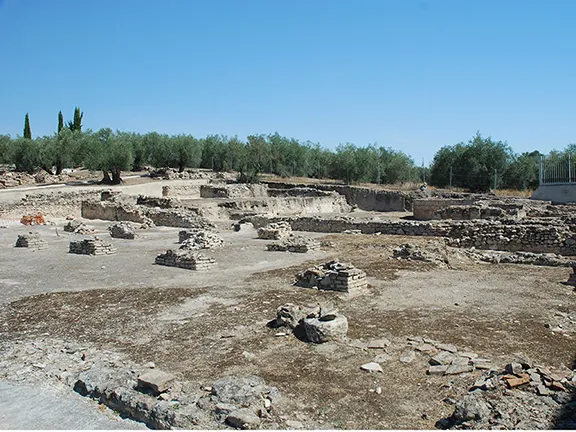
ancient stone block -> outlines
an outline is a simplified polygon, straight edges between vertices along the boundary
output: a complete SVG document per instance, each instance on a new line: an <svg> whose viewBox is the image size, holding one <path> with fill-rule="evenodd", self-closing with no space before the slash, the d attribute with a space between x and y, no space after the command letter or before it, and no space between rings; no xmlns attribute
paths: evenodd
<svg viewBox="0 0 576 432"><path fill-rule="evenodd" d="M215 261L213 257L208 257L196 252L185 250L167 250L167 252L163 254L159 254L155 259L155 263L159 265L177 267L190 270L209 270L215 266Z"/></svg>
<svg viewBox="0 0 576 432"><path fill-rule="evenodd" d="M158 369L153 369L143 374L138 377L138 387L142 389L147 389L151 390L154 394L159 394L169 389L175 379L174 375L164 372Z"/></svg>
<svg viewBox="0 0 576 432"><path fill-rule="evenodd" d="M291 235L292 228L288 222L282 221L275 223L271 223L266 226L262 227L257 230L259 239L272 240L281 240Z"/></svg>
<svg viewBox="0 0 576 432"><path fill-rule="evenodd" d="M81 240L79 241L74 241L70 242L69 247L69 253L77 254L90 255L107 255L116 253L118 251L110 243L106 243L96 237L94 238Z"/></svg>
<svg viewBox="0 0 576 432"><path fill-rule="evenodd" d="M110 233L111 237L115 238L130 239L135 239L134 226L129 222L119 222L109 227L108 229Z"/></svg>

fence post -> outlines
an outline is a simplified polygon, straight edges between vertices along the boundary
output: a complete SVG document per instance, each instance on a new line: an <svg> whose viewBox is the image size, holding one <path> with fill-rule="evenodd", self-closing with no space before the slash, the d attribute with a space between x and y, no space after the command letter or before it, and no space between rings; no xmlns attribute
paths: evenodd
<svg viewBox="0 0 576 432"><path fill-rule="evenodd" d="M543 156L541 155L539 159L539 185L540 187L543 183Z"/></svg>

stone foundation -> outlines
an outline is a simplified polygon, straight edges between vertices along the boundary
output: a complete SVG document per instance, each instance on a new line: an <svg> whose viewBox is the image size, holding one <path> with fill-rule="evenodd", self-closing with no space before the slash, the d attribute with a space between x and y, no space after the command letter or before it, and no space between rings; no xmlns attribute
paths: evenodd
<svg viewBox="0 0 576 432"><path fill-rule="evenodd" d="M114 254L118 251L110 243L106 243L101 240L97 238L91 239L86 239L79 241L74 241L70 242L69 249L69 253L85 255L105 255Z"/></svg>
<svg viewBox="0 0 576 432"><path fill-rule="evenodd" d="M43 240L38 232L30 232L27 234L19 235L15 245L15 247L34 248L45 248L45 241Z"/></svg>
<svg viewBox="0 0 576 432"><path fill-rule="evenodd" d="M158 265L177 267L190 270L209 270L215 266L215 262L214 258L205 256L199 253L196 253L184 250L172 251L174 250L167 250L165 254L160 254L156 257L155 262Z"/></svg>

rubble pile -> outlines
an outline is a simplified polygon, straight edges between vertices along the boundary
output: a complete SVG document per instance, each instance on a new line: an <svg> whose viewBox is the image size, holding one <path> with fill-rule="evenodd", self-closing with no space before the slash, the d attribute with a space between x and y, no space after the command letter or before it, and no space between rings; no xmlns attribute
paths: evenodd
<svg viewBox="0 0 576 432"><path fill-rule="evenodd" d="M19 234L16 242L15 247L34 248L45 248L45 241L43 240L38 232L29 232L28 234L20 235Z"/></svg>
<svg viewBox="0 0 576 432"><path fill-rule="evenodd" d="M281 222L271 223L258 229L257 231L259 239L272 240L281 240L287 237L289 237L292 232L292 228L290 224L284 221L279 221Z"/></svg>
<svg viewBox="0 0 576 432"><path fill-rule="evenodd" d="M192 229L190 230L183 230L179 232L178 240L181 244L180 249L194 250L218 248L224 246L224 241L218 234L210 230L196 229Z"/></svg>
<svg viewBox="0 0 576 432"><path fill-rule="evenodd" d="M94 230L90 229L82 222L78 220L74 219L69 221L65 226L64 224L64 231L67 232L75 233L80 234L90 234L94 232Z"/></svg>
<svg viewBox="0 0 576 432"><path fill-rule="evenodd" d="M515 264L522 264L542 266L561 267L569 267L574 264L574 260L558 254L550 253L516 252L482 251L467 250L466 252L470 257L481 261L498 264L498 263Z"/></svg>
<svg viewBox="0 0 576 432"><path fill-rule="evenodd" d="M178 198L168 197L161 197L163 198L156 197L152 197L144 195L138 195L136 202L137 205L141 205L149 207L156 207L165 209L172 208L176 208L181 206L181 202Z"/></svg>
<svg viewBox="0 0 576 432"><path fill-rule="evenodd" d="M156 264L161 265L175 267L191 270L209 270L215 266L215 262L214 258L203 255L199 253L187 250L167 250L166 253L157 255L155 262Z"/></svg>
<svg viewBox="0 0 576 432"><path fill-rule="evenodd" d="M320 247L320 243L314 239L308 238L303 236L291 235L289 237L279 243L271 243L266 245L268 251L276 251L298 253L306 253L310 251L318 250Z"/></svg>
<svg viewBox="0 0 576 432"><path fill-rule="evenodd" d="M110 233L111 237L115 238L128 239L135 239L134 227L132 223L128 222L119 222L110 226L108 229Z"/></svg>
<svg viewBox="0 0 576 432"><path fill-rule="evenodd" d="M348 292L367 287L366 273L350 264L346 264L335 261L331 261L324 264L310 268L296 275L296 280L295 285L310 288L316 287L321 290L329 290L343 292Z"/></svg>
<svg viewBox="0 0 576 432"><path fill-rule="evenodd" d="M402 244L393 250L393 254L394 258L400 259L421 261L428 262L448 264L448 259L445 246L440 244L439 242L429 241L425 247L422 247L409 243Z"/></svg>
<svg viewBox="0 0 576 432"><path fill-rule="evenodd" d="M117 251L117 249L111 245L113 244L107 243L96 237L92 238L78 241L71 241L69 245L69 253L75 254L88 255L106 255L115 254Z"/></svg>
<svg viewBox="0 0 576 432"><path fill-rule="evenodd" d="M215 173L207 171L199 171L195 170L187 169L180 173L177 169L171 168L157 168L149 170L149 176L152 178L160 178L165 180L182 179L209 179L222 177L222 173Z"/></svg>
<svg viewBox="0 0 576 432"><path fill-rule="evenodd" d="M576 421L572 410L567 405L573 404L571 395L576 389L576 373L566 367L554 370L524 361L509 363L503 371L489 370L477 379L466 395L455 404L455 408L451 417L439 421L436 425L443 428L464 429L575 429Z"/></svg>

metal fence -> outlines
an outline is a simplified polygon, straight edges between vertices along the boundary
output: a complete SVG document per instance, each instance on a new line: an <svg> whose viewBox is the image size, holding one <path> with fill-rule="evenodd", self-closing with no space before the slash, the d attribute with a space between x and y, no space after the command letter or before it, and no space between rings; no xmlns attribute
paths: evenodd
<svg viewBox="0 0 576 432"><path fill-rule="evenodd" d="M539 167L539 185L548 184L565 184L576 183L576 160L569 155L564 156L557 160L546 161L541 156Z"/></svg>

